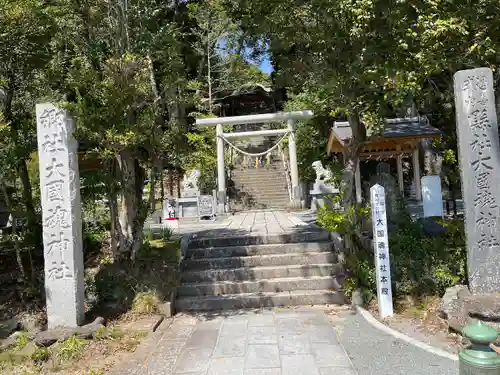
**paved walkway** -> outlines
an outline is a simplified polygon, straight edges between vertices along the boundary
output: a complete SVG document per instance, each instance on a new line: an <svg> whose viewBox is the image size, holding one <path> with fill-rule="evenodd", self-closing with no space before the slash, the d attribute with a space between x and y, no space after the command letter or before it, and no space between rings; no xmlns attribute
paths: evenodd
<svg viewBox="0 0 500 375"><path fill-rule="evenodd" d="M451 375L457 373L457 363L434 355L393 338L373 328L360 316L348 311L338 313L312 309L282 309L232 312L227 315L177 315L170 327L163 327L151 336L129 360L109 374L116 375L305 375L373 375L384 374L419 375Z"/></svg>
<svg viewBox="0 0 500 375"><path fill-rule="evenodd" d="M264 211L243 212L232 215L218 217L214 220L181 219L174 223L178 224L178 232L182 234L196 233L200 236L210 236L215 235L219 236L228 235L239 235L243 234L248 235L289 233L307 227L314 227L313 220L312 221L307 211L298 213L290 213L286 211L272 210L262 210ZM149 224L149 227L161 227L161 224Z"/></svg>

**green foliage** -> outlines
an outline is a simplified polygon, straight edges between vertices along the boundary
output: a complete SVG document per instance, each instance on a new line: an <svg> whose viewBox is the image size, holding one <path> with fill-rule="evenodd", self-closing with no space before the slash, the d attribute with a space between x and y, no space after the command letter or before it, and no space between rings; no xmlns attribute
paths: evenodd
<svg viewBox="0 0 500 375"><path fill-rule="evenodd" d="M73 361L79 358L83 355L84 350L85 350L89 343L87 340L81 339L74 335L60 344L57 348L56 354L57 360L61 363L69 361Z"/></svg>
<svg viewBox="0 0 500 375"><path fill-rule="evenodd" d="M395 296L411 295L416 296L425 296L442 295L446 288L466 281L466 251L463 222L458 220L445 220L440 222L446 229L445 233L439 236L431 237L425 235L421 224L417 222L403 222L393 231L389 233L389 242L392 280L395 287L393 292ZM376 282L373 255L371 249L363 249L358 252L349 256L347 263L348 268L352 275L349 285L363 288L368 295L376 296Z"/></svg>
<svg viewBox="0 0 500 375"><path fill-rule="evenodd" d="M38 365L48 361L51 357L51 353L49 349L44 347L37 347L37 348L33 354L32 353L31 360L37 365Z"/></svg>
<svg viewBox="0 0 500 375"><path fill-rule="evenodd" d="M142 292L137 294L134 298L132 305L131 311L137 314L151 314L159 312L159 306L161 302L157 295L153 292Z"/></svg>
<svg viewBox="0 0 500 375"><path fill-rule="evenodd" d="M188 170L196 169L200 171L200 177L198 183L202 192L210 192L216 188L216 165L217 161L216 148L216 142L215 129L212 127L207 127L202 129L197 133L188 133L187 136L188 145L192 148L192 152L187 157L185 161L185 169Z"/></svg>
<svg viewBox="0 0 500 375"><path fill-rule="evenodd" d="M406 295L423 296L442 295L446 288L466 281L466 262L467 256L463 220L440 220L439 222L445 229L444 235L432 236L425 235L422 222L415 222L406 212L406 208L402 202L397 221L397 226L389 231L389 240L391 276L394 287L393 296L402 296ZM354 243L345 252L345 266L349 274L344 283L345 296L350 297L354 289L361 288L364 294L364 301L369 301L376 296L376 273L372 248L365 248L365 244L360 242L362 229L370 215L370 209L354 205L346 212L333 210L327 207L319 210L317 222L322 227L331 232L337 232L345 238L351 238ZM341 200L340 195L335 198Z"/></svg>
<svg viewBox="0 0 500 375"><path fill-rule="evenodd" d="M328 231L331 232L336 232L344 236L350 236L360 234L362 231L362 223L366 221L370 214L370 208L359 205L355 205L343 210L335 210L328 204L318 210L317 223ZM341 204L343 197L343 187L341 186L338 194L330 197L333 205L337 205ZM340 186L340 179L333 177L332 181L326 181Z"/></svg>
<svg viewBox="0 0 500 375"><path fill-rule="evenodd" d="M107 312L122 313L130 310L139 295L143 296L154 295L158 300L163 301L170 297L171 292L178 282L179 274L178 266L180 257L180 246L178 240L168 240L159 239L151 241L146 241L138 252L134 262L118 263L109 263L102 266L91 282L96 298L94 307L96 310L103 309ZM143 303L142 296L140 306L146 305L150 309L150 304Z"/></svg>
<svg viewBox="0 0 500 375"><path fill-rule="evenodd" d="M342 235L355 233L359 231L360 227L358 225L359 222L367 218L370 213L370 209L357 205L352 207L346 212L338 210L334 210L329 207L322 207L318 212L317 223L330 232L336 232Z"/></svg>
<svg viewBox="0 0 500 375"><path fill-rule="evenodd" d="M21 350L26 347L26 346L29 342L29 336L27 332L23 332L16 338L16 342L14 345L14 350L18 350L17 351Z"/></svg>

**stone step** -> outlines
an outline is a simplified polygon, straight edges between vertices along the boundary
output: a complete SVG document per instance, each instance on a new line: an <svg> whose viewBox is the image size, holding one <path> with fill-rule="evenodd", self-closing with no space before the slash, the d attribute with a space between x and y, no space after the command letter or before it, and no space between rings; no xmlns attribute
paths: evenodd
<svg viewBox="0 0 500 375"><path fill-rule="evenodd" d="M243 183L251 183L257 181L265 181L276 182L278 181L286 183L286 179L284 175L244 175L240 176L233 176L232 180L236 183L234 184Z"/></svg>
<svg viewBox="0 0 500 375"><path fill-rule="evenodd" d="M344 297L343 292L339 291L323 290L298 290L290 292L237 294L220 296L196 297L183 297L176 300L176 311L198 311L227 310L247 308L255 308L281 306L288 306L292 305L296 306L305 305L325 305L332 304L339 305L344 303Z"/></svg>
<svg viewBox="0 0 500 375"><path fill-rule="evenodd" d="M329 233L323 230L311 228L305 228L302 230L289 233L284 233L261 235L253 235L227 236L213 237L191 239L188 246L189 249L219 247L256 245L267 244L281 244L288 243L311 242L320 242L329 241L330 237ZM267 229L272 230L272 228Z"/></svg>
<svg viewBox="0 0 500 375"><path fill-rule="evenodd" d="M184 270L223 269L245 267L274 266L293 265L302 265L322 263L334 263L338 260L336 254L325 252L311 252L307 253L298 253L280 254L262 255L238 257L213 258L189 260L185 259L183 263Z"/></svg>
<svg viewBox="0 0 500 375"><path fill-rule="evenodd" d="M263 184L259 182L251 181L252 182L242 183L239 182L235 183L234 188L250 193L288 193L287 183L282 181L277 182L273 181L272 184L266 185L268 184Z"/></svg>
<svg viewBox="0 0 500 375"><path fill-rule="evenodd" d="M183 272L181 276L182 281L187 283L192 282L209 282L232 281L251 281L265 279L281 278L300 277L313 277L330 276L338 274L342 271L341 265L328 263L326 264L292 265L284 266L268 266L248 268L244 267L233 269L214 269Z"/></svg>
<svg viewBox="0 0 500 375"><path fill-rule="evenodd" d="M236 202L232 200L231 203L231 211L236 212L246 211L250 210L261 209L284 210L289 208L289 201L285 203L262 204L256 203L254 202L249 204L241 202Z"/></svg>
<svg viewBox="0 0 500 375"><path fill-rule="evenodd" d="M253 199L247 200L244 199L240 200L234 200L233 198L232 202L236 203L240 203L250 205L264 205L267 207L275 207L273 206L280 207L285 207L290 203L290 199L277 199L279 198L270 199L262 198L258 199L254 197Z"/></svg>
<svg viewBox="0 0 500 375"><path fill-rule="evenodd" d="M255 180L248 179L248 181L244 180L235 180L234 188L244 188L244 189L248 188L253 189L257 191L273 191L277 188L283 191L287 191L287 184L285 180L265 180L256 178Z"/></svg>
<svg viewBox="0 0 500 375"><path fill-rule="evenodd" d="M239 190L243 191L249 195L263 195L272 197L275 196L279 197L282 196L289 196L288 189L286 188L275 185L274 188L270 187L266 188L262 188L257 185L241 185L239 186L235 186L237 189L240 188Z"/></svg>
<svg viewBox="0 0 500 375"><path fill-rule="evenodd" d="M231 176L233 180L236 179L241 179L254 177L265 178L285 178L285 174L284 171L274 170L265 171L257 170L251 170L247 171L240 171L236 173L232 173Z"/></svg>
<svg viewBox="0 0 500 375"><path fill-rule="evenodd" d="M182 284L179 289L179 296L212 296L236 294L286 292L284 291L305 290L338 290L340 287L336 281L332 276L318 277L299 277L271 279L254 281L232 282L228 281L215 283L190 283Z"/></svg>
<svg viewBox="0 0 500 375"><path fill-rule="evenodd" d="M243 194L236 198L232 198L233 201L240 202L258 203L262 203L265 201L266 204L272 204L276 202L280 203L289 202L290 200L288 194L284 194L281 196L270 197L265 195L266 194L258 195L253 195L253 193L249 193L247 194Z"/></svg>
<svg viewBox="0 0 500 375"><path fill-rule="evenodd" d="M231 171L231 174L243 174L248 172L251 173L272 173L277 171L281 171L283 174L285 170L282 164L271 164L269 168L265 166L260 166L259 168L255 168L254 164L250 165L250 163L248 168L236 168Z"/></svg>
<svg viewBox="0 0 500 375"><path fill-rule="evenodd" d="M186 254L186 259L218 258L223 257L236 257L258 255L283 254L288 253L326 252L332 251L333 247L333 242L307 242L305 243L271 244L265 245L232 246L224 247L216 247L200 249L189 249Z"/></svg>

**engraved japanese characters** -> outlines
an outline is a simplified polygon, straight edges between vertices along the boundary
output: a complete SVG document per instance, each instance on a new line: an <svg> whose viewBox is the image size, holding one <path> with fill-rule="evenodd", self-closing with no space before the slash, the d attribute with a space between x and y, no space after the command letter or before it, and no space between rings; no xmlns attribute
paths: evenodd
<svg viewBox="0 0 500 375"><path fill-rule="evenodd" d="M79 178L78 167L77 142L73 137L74 123L65 110L51 104L37 104L36 108L37 122L37 130L42 210L45 269L45 283L47 298L47 312L49 329L60 326L73 327L83 324L84 314L84 271L82 245L82 231Z"/></svg>
<svg viewBox="0 0 500 375"><path fill-rule="evenodd" d="M500 233L497 229L499 214L500 191L498 187L500 183L500 168L498 127L493 86L493 77L492 72L488 67L457 72L454 77L454 83L460 168L462 176L462 184L468 252L468 273L470 289L474 293L486 293L497 292L500 288Z"/></svg>

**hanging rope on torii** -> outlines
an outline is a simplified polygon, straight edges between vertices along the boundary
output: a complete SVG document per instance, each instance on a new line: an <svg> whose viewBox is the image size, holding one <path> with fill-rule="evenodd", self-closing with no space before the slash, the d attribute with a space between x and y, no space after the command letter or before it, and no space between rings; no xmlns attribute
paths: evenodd
<svg viewBox="0 0 500 375"><path fill-rule="evenodd" d="M266 156L268 166L270 163L270 158L271 154L284 140L292 132L286 131L282 137L278 140L279 141L267 150L262 152L256 153L251 153L243 150L239 148L232 143L223 135L218 135L218 137L222 139L225 143L237 152L245 156L243 164L246 166L246 157L256 157L256 169L258 166L258 158L262 156Z"/></svg>

